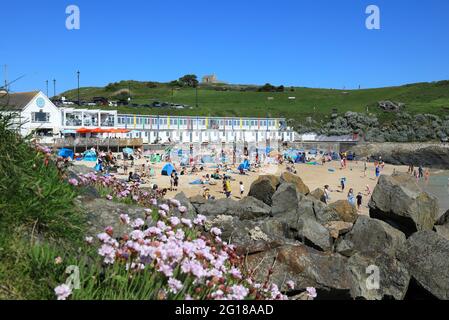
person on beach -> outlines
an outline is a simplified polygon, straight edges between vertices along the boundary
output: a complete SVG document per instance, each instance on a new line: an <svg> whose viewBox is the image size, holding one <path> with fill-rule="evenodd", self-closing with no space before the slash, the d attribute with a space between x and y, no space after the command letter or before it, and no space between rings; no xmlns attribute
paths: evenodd
<svg viewBox="0 0 449 320"><path fill-rule="evenodd" d="M342 193L344 191L345 187L346 178L341 178L340 183L340 187L341 185Z"/></svg>
<svg viewBox="0 0 449 320"><path fill-rule="evenodd" d="M420 165L418 169L418 174L420 175L417 177L421 179L423 176L423 167Z"/></svg>
<svg viewBox="0 0 449 320"><path fill-rule="evenodd" d="M244 191L244 186L242 181L241 180L239 184L240 186L240 198L243 198L244 193L245 189Z"/></svg>
<svg viewBox="0 0 449 320"><path fill-rule="evenodd" d="M361 210L362 202L363 197L361 192L359 192L356 198L357 200L357 208L359 212Z"/></svg>
<svg viewBox="0 0 449 320"><path fill-rule="evenodd" d="M330 198L330 194L329 185L325 185L324 188L324 201L327 205L329 202Z"/></svg>
<svg viewBox="0 0 449 320"><path fill-rule="evenodd" d="M352 187L351 189L350 187L347 197L348 202L352 205L355 206L355 199L353 191Z"/></svg>
<svg viewBox="0 0 449 320"><path fill-rule="evenodd" d="M364 177L366 177L367 165L367 160L365 160L364 163Z"/></svg>
<svg viewBox="0 0 449 320"><path fill-rule="evenodd" d="M375 168L375 172L376 178L379 178L380 174L380 165L377 165Z"/></svg>
<svg viewBox="0 0 449 320"><path fill-rule="evenodd" d="M231 187L230 180L227 178L225 178L225 194L227 198L230 198L231 194Z"/></svg>
<svg viewBox="0 0 449 320"><path fill-rule="evenodd" d="M174 186L174 190L177 191L178 188L179 178L178 174L175 171L173 185Z"/></svg>
<svg viewBox="0 0 449 320"><path fill-rule="evenodd" d="M173 191L174 177L174 172L172 172L170 176L170 191Z"/></svg>
<svg viewBox="0 0 449 320"><path fill-rule="evenodd" d="M424 173L424 177L426 184L429 182L430 173L429 169L426 169Z"/></svg>
<svg viewBox="0 0 449 320"><path fill-rule="evenodd" d="M371 190L369 186L370 185L366 185L366 189L365 190L368 196L371 195Z"/></svg>

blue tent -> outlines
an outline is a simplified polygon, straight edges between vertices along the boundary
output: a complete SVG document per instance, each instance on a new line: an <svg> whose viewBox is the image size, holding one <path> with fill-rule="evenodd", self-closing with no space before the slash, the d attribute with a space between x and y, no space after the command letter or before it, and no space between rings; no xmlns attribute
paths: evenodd
<svg viewBox="0 0 449 320"><path fill-rule="evenodd" d="M59 150L58 156L65 158L69 158L74 159L74 152L70 149L63 148Z"/></svg>
<svg viewBox="0 0 449 320"><path fill-rule="evenodd" d="M97 157L95 152L90 150L85 152L84 152L83 156L83 160L86 161L97 161Z"/></svg>
<svg viewBox="0 0 449 320"><path fill-rule="evenodd" d="M123 151L123 153L130 155L132 155L134 153L133 149L129 148L124 148Z"/></svg>
<svg viewBox="0 0 449 320"><path fill-rule="evenodd" d="M170 163L167 163L163 168L161 172L161 174L166 176L170 176L173 171L175 170L174 166Z"/></svg>

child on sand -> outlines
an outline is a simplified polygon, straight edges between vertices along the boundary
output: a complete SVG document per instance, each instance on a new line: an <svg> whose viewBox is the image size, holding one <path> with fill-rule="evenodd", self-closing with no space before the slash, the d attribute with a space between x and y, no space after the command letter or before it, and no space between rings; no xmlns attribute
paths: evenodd
<svg viewBox="0 0 449 320"><path fill-rule="evenodd" d="M243 198L244 190L244 186L242 181L240 181L239 185L240 183L240 198Z"/></svg>
<svg viewBox="0 0 449 320"><path fill-rule="evenodd" d="M371 195L371 191L369 185L366 185L366 189L365 190L368 196Z"/></svg>
<svg viewBox="0 0 449 320"><path fill-rule="evenodd" d="M361 192L359 192L356 198L357 200L357 208L359 212L361 210L362 202L363 197Z"/></svg>

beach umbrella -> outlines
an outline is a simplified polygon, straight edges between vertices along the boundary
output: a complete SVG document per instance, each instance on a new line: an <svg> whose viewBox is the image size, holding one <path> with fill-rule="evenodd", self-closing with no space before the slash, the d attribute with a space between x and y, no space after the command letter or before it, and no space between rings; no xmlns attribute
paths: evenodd
<svg viewBox="0 0 449 320"><path fill-rule="evenodd" d="M84 128L77 129L76 132L79 133L90 133L91 131L91 129L89 129L82 127Z"/></svg>

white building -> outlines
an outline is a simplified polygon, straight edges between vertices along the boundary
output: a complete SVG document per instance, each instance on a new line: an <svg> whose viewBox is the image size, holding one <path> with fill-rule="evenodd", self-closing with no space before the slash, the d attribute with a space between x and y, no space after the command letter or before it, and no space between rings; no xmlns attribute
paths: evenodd
<svg viewBox="0 0 449 320"><path fill-rule="evenodd" d="M32 132L41 137L48 142L53 139L54 136L59 136L61 129L61 110L56 107L48 98L46 95L38 91L33 92L27 92L10 94L0 98L0 108L1 112L16 113L19 115L19 120L21 124L20 131L22 135L27 135Z"/></svg>
<svg viewBox="0 0 449 320"><path fill-rule="evenodd" d="M106 129L116 128L130 130L122 137L135 138L141 138L144 144L175 142L181 143L210 142L264 142L268 140L282 142L295 140L295 133L287 125L284 118L251 118L229 117L179 116L172 116L125 114L118 114L116 110L84 109L69 107L58 108L41 92L11 93L8 98L0 99L0 105L6 105L8 112L14 111L20 113L21 120L25 122L21 129L21 133L25 135L35 131L37 135L46 137L45 142L49 142L53 137L61 137L67 132L74 132L82 128L93 129L97 128Z"/></svg>

